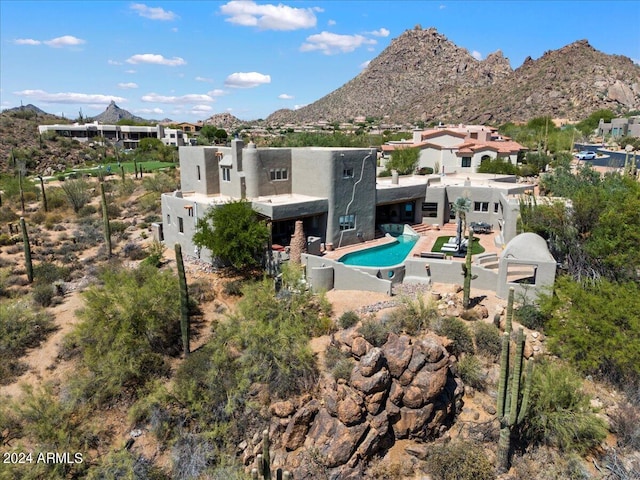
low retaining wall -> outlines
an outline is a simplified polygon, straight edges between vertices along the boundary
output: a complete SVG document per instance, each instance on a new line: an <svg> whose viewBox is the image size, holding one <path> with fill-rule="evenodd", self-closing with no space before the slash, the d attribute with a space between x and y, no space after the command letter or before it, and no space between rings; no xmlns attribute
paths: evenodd
<svg viewBox="0 0 640 480"><path fill-rule="evenodd" d="M392 286L392 281L383 278L379 278L373 274L364 271L359 268L350 267L331 259L306 254L302 254L302 262L306 267L307 281L315 291L332 289L333 288L340 290L349 290L370 291L384 293L391 296Z"/></svg>

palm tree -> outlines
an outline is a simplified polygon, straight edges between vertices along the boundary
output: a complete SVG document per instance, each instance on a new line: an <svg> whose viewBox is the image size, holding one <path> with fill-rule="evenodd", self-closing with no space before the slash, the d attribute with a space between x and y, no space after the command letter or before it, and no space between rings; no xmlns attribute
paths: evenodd
<svg viewBox="0 0 640 480"><path fill-rule="evenodd" d="M457 251L460 251L460 248L462 240L462 235L466 228L466 213L470 211L471 204L471 200L466 197L458 197L452 205L451 207L457 218L457 228L456 243ZM471 246L468 246L469 249Z"/></svg>

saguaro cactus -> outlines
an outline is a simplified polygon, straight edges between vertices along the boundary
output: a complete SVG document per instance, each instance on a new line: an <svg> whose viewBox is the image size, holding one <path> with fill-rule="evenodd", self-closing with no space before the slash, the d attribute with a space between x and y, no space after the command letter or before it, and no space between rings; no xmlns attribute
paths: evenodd
<svg viewBox="0 0 640 480"><path fill-rule="evenodd" d="M261 478L264 480L272 480L272 475L270 465L270 455L269 450L270 446L269 435L269 431L265 429L262 433L262 454L256 455L257 467L251 470L251 478L254 480ZM291 480L293 475L288 471L284 471L281 469L277 469L276 474L276 480Z"/></svg>
<svg viewBox="0 0 640 480"><path fill-rule="evenodd" d="M509 289L506 315L505 324L505 332L509 334L512 332L512 325L514 305L514 297L515 291L514 287L510 287Z"/></svg>
<svg viewBox="0 0 640 480"><path fill-rule="evenodd" d="M188 291L182 253L181 246L178 242L175 245L175 252L180 289L181 336L182 334L183 348L185 357L189 355L190 351L190 325Z"/></svg>
<svg viewBox="0 0 640 480"><path fill-rule="evenodd" d="M499 472L507 472L510 466L511 441L516 426L522 423L527 413L531 388L533 368L533 361L528 359L525 376L521 375L523 370L525 337L521 327L518 331L515 349L515 355L510 356L510 333L504 332L502 340L502 349L500 363L500 375L497 396L497 415L501 425L497 456L497 467Z"/></svg>
<svg viewBox="0 0 640 480"><path fill-rule="evenodd" d="M38 174L38 178L40 182L42 194L44 211L48 213L48 206L45 188L44 184L44 180L42 176Z"/></svg>
<svg viewBox="0 0 640 480"><path fill-rule="evenodd" d="M110 227L106 197L104 187L104 183L100 183L101 199L102 207L102 211L104 230L104 234L105 244L107 251L107 258L111 258L112 252L111 236Z"/></svg>
<svg viewBox="0 0 640 480"><path fill-rule="evenodd" d="M472 278L473 279L477 278L477 275L472 275L471 260L472 262L472 249L474 238L473 231L470 227L468 231L466 257L465 264L462 265L462 275L464 276L463 293L463 307L468 308L470 304L470 292Z"/></svg>
<svg viewBox="0 0 640 480"><path fill-rule="evenodd" d="M20 217L20 221L23 238L24 247L25 263L27 274L27 276L29 283L32 283L34 278L32 261L31 256L31 252L28 234L24 217Z"/></svg>

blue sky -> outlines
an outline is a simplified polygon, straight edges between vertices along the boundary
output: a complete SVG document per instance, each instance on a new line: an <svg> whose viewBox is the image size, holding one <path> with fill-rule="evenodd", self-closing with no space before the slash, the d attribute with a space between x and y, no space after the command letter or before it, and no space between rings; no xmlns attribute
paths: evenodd
<svg viewBox="0 0 640 480"><path fill-rule="evenodd" d="M34 1L0 0L0 109L32 103L48 112L76 119L80 110L88 117L101 113L112 98L121 107L141 117L179 121L201 121L216 113L228 112L244 120L264 118L279 108L296 108L317 100L355 77L402 32L419 24L425 29L433 27L480 60L500 48L516 69L528 55L534 59L577 40L586 39L598 50L640 60L640 1L366 1L205 1L155 2L91 1Z"/></svg>

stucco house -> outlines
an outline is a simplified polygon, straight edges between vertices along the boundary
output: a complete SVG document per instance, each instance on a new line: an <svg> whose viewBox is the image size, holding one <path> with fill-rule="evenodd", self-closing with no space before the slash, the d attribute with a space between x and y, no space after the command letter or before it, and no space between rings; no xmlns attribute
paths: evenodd
<svg viewBox="0 0 640 480"><path fill-rule="evenodd" d="M400 148L415 147L420 149L418 168L428 167L434 169L434 173L476 173L478 168L483 161L500 158L516 166L519 156L526 149L522 145L498 134L496 129L491 127L475 125L460 125L456 126L442 126L424 131L418 130L414 131L412 141L390 142L382 146L383 156L389 158L393 151Z"/></svg>

